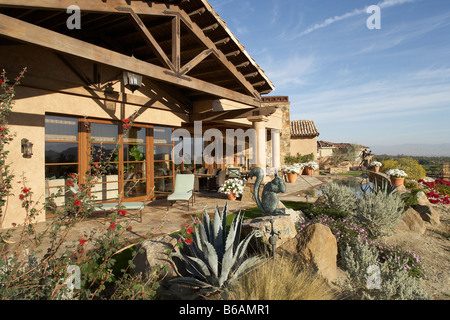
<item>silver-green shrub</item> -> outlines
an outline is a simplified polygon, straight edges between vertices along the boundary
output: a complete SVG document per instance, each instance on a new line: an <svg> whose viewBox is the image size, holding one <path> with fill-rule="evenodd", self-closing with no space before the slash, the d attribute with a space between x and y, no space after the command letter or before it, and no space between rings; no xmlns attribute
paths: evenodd
<svg viewBox="0 0 450 320"><path fill-rule="evenodd" d="M363 194L356 203L356 209L352 216L352 220L365 229L371 238L377 238L383 236L390 235L393 228L396 226L403 215L404 209L404 204L400 195L396 193L390 194L383 192L375 193Z"/></svg>
<svg viewBox="0 0 450 320"><path fill-rule="evenodd" d="M355 191L348 187L333 182L327 184L322 190L323 194L324 204L329 208L338 210L344 212L348 214L352 214L356 208L356 195Z"/></svg>
<svg viewBox="0 0 450 320"><path fill-rule="evenodd" d="M388 257L382 264L378 260L378 254L377 249L361 239L361 241L357 241L352 247L347 246L345 250L341 250L341 258L340 263L347 272L348 280L343 287L351 293L352 297L357 299L378 300L422 300L430 298L423 289L421 285L422 281L416 278L410 277L405 270L406 266L405 262L399 261L395 255Z"/></svg>

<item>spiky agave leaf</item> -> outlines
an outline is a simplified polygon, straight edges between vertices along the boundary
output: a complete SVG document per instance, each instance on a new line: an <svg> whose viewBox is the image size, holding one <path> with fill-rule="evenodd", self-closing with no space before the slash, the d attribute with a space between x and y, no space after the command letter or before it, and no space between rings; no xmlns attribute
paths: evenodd
<svg viewBox="0 0 450 320"><path fill-rule="evenodd" d="M205 282L211 284L211 285L217 283L216 277L211 274L209 269L205 262L204 262L199 259L193 257L185 256L177 253L172 256L177 257L185 263L186 271L193 277L200 280Z"/></svg>
<svg viewBox="0 0 450 320"><path fill-rule="evenodd" d="M242 262L239 266L235 272L234 271L228 282L231 283L233 282L242 276L249 271L250 271L264 261L264 260L257 256L256 256L249 258Z"/></svg>
<svg viewBox="0 0 450 320"><path fill-rule="evenodd" d="M206 209L203 214L203 225L201 222L193 234L193 243L190 247L191 251L195 257L187 257L181 254L173 255L180 258L185 262L188 272L196 278L200 278L209 284L213 288L219 289L229 282L230 276L234 277L239 274L248 269L247 266L254 266L253 262L258 260L253 258L242 266L240 263L244 258L244 254L250 241L255 232L249 234L241 243L240 239L243 217L240 211L233 221L230 230L226 234L226 229L227 205L221 215L218 207L216 210L213 223L209 218ZM217 238L223 238L218 241ZM236 268L240 271L237 272Z"/></svg>
<svg viewBox="0 0 450 320"><path fill-rule="evenodd" d="M213 222L213 238L211 239L211 243L214 247L217 253L219 260L221 260L223 256L224 251L223 250L223 244L224 238L223 240L222 223L222 215L221 215L218 207L216 207L215 212L215 214Z"/></svg>

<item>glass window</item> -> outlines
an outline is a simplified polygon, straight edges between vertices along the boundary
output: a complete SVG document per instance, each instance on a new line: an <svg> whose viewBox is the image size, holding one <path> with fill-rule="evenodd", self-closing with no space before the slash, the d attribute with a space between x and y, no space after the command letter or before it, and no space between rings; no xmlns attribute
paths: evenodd
<svg viewBox="0 0 450 320"><path fill-rule="evenodd" d="M78 143L69 143L49 142L45 142L45 163L78 163Z"/></svg>
<svg viewBox="0 0 450 320"><path fill-rule="evenodd" d="M118 125L108 124L96 123L92 123L91 128L91 141L96 142L117 143L118 139Z"/></svg>
<svg viewBox="0 0 450 320"><path fill-rule="evenodd" d="M78 141L78 119L74 118L63 117L57 116L53 116L45 115L45 140L52 141Z"/></svg>
<svg viewBox="0 0 450 320"><path fill-rule="evenodd" d="M124 157L124 161L145 161L146 159L146 146L144 145L124 145L123 147Z"/></svg>
<svg viewBox="0 0 450 320"><path fill-rule="evenodd" d="M57 192L60 187L64 187L67 183L67 179L78 173L79 169L79 160L78 156L79 152L78 137L78 119L69 117L45 115L45 196L49 197ZM65 197L59 197L53 201L55 206L63 206L65 202ZM53 214L54 210L48 207L46 214Z"/></svg>
<svg viewBox="0 0 450 320"><path fill-rule="evenodd" d="M146 142L146 128L138 127L132 127L129 131L124 137L124 143L143 144L147 143Z"/></svg>
<svg viewBox="0 0 450 320"><path fill-rule="evenodd" d="M156 178L154 179L155 191L156 194L169 194L173 192L173 178L169 177L171 178Z"/></svg>
<svg viewBox="0 0 450 320"><path fill-rule="evenodd" d="M155 145L154 148L154 160L162 160L166 161L168 160L172 160L172 146L161 146Z"/></svg>
<svg viewBox="0 0 450 320"><path fill-rule="evenodd" d="M171 128L159 127L154 127L154 144L167 144L171 145L172 143L172 130Z"/></svg>
<svg viewBox="0 0 450 320"><path fill-rule="evenodd" d="M155 177L172 176L173 174L172 162L167 161L161 162L163 161L159 161L154 163L155 175Z"/></svg>
<svg viewBox="0 0 450 320"><path fill-rule="evenodd" d="M108 160L112 162L118 162L118 146L115 144L101 144L96 143L92 144L92 151L93 161L96 162L104 162Z"/></svg>

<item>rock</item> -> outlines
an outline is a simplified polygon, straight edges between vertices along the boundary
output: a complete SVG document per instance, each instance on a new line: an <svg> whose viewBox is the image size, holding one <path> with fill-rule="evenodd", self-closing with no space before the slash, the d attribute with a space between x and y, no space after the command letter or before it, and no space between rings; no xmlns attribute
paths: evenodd
<svg viewBox="0 0 450 320"><path fill-rule="evenodd" d="M419 191L418 193L417 191L416 198L417 200L419 205L425 206L429 206L431 204L428 199L426 195L423 191Z"/></svg>
<svg viewBox="0 0 450 320"><path fill-rule="evenodd" d="M440 215L439 211L433 208L431 204L429 205L423 205L417 204L419 205L414 206L414 210L416 210L424 221L436 226L440 225Z"/></svg>
<svg viewBox="0 0 450 320"><path fill-rule="evenodd" d="M300 263L306 267L312 268L318 274L330 282L335 282L337 279L337 255L338 251L337 246L337 242L329 227L321 224L313 224L306 228L293 239L284 243L280 249L281 254L290 254L297 258Z"/></svg>
<svg viewBox="0 0 450 320"><path fill-rule="evenodd" d="M285 212L285 214L289 214L291 218L296 225L300 223L306 222L308 220L305 214L300 210L286 209Z"/></svg>
<svg viewBox="0 0 450 320"><path fill-rule="evenodd" d="M417 233L421 235L425 234L426 230L426 226L419 213L412 208L408 208L405 212L403 217L398 226L398 228L403 230L410 231Z"/></svg>
<svg viewBox="0 0 450 320"><path fill-rule="evenodd" d="M244 220L242 226L242 231L245 236L255 230L255 240L261 239L264 243L269 244L269 239L271 235L271 231L272 229L270 219L272 218L269 216L263 216L253 219ZM289 215L285 216L274 216L274 230L279 232L279 239L278 237L276 248L297 235L297 230L293 218Z"/></svg>
<svg viewBox="0 0 450 320"><path fill-rule="evenodd" d="M147 240L142 243L137 249L137 251L144 250L144 253L138 253L132 262L135 264L133 271L136 274L141 273L148 274L154 266L162 266L168 263L167 259L168 257L168 253L172 251L175 247L178 241L178 237L174 235L166 235L160 237ZM171 267L169 273L164 276L170 277L175 275Z"/></svg>

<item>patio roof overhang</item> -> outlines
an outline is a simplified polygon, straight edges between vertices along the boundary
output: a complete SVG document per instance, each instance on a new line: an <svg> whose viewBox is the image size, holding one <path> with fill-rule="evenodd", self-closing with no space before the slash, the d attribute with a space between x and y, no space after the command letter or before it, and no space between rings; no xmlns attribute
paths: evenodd
<svg viewBox="0 0 450 320"><path fill-rule="evenodd" d="M0 0L0 44L5 46L19 42L32 44L58 52L62 56L70 55L140 74L162 85L169 84L183 99L187 107L196 101L208 99L228 99L246 105L250 108L261 108L261 94L266 94L274 89L273 85L264 73L249 55L209 4L205 0L174 1L76 0ZM68 17L67 8L75 3L81 10L81 29L70 30L66 25ZM222 113L221 118L225 117L227 113Z"/></svg>

